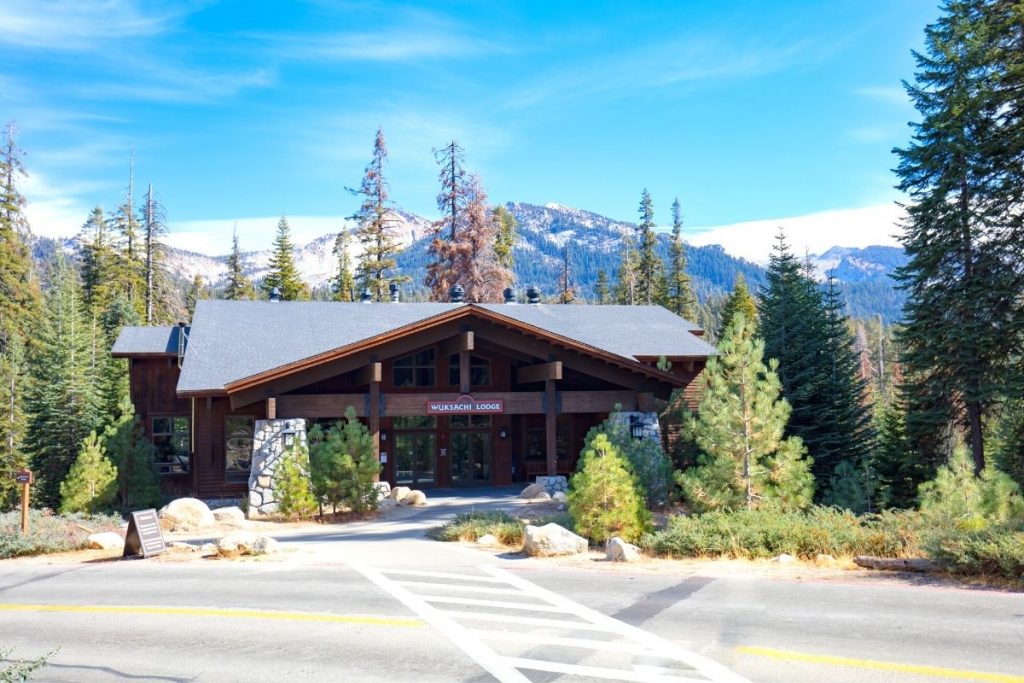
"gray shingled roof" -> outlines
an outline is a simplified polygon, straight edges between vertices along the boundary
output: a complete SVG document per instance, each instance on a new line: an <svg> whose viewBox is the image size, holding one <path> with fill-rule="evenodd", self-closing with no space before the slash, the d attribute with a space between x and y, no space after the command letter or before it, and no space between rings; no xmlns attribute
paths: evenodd
<svg viewBox="0 0 1024 683"><path fill-rule="evenodd" d="M570 338L591 346L626 358L647 357L703 357L716 353L715 348L690 332L701 329L660 306L597 305L516 305L484 304L479 307L560 336Z"/></svg>
<svg viewBox="0 0 1024 683"><path fill-rule="evenodd" d="M183 393L221 391L227 384L427 319L467 304L435 303L402 303L268 302L207 300L198 302L188 337L186 354L177 389ZM706 356L715 353L715 348L689 332L696 327L659 306L595 306L505 305L492 304L479 306L488 311L625 358L669 356Z"/></svg>
<svg viewBox="0 0 1024 683"><path fill-rule="evenodd" d="M176 355L178 351L178 326L156 327L129 326L123 328L111 351L112 355L116 356L169 354Z"/></svg>

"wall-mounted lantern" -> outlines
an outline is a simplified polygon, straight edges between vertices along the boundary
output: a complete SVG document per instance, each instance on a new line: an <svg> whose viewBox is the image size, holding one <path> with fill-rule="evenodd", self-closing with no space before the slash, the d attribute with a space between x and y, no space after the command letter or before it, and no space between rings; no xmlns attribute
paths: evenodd
<svg viewBox="0 0 1024 683"><path fill-rule="evenodd" d="M499 430L499 437L502 441L508 438L508 430L505 428L503 428Z"/></svg>
<svg viewBox="0 0 1024 683"><path fill-rule="evenodd" d="M386 442L387 440L387 432L382 430L380 432L380 441L382 442Z"/></svg>
<svg viewBox="0 0 1024 683"><path fill-rule="evenodd" d="M639 440L643 439L645 435L645 425L635 416L631 416L630 421L630 430L632 438Z"/></svg>

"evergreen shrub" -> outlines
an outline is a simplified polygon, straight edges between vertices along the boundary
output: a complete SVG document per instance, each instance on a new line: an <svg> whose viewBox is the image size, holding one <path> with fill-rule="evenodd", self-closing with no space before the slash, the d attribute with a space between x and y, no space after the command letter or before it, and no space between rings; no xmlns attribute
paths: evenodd
<svg viewBox="0 0 1024 683"><path fill-rule="evenodd" d="M304 518L312 516L317 510L317 503L312 491L309 473L309 455L307 447L298 441L281 455L274 475L273 488L278 507L278 512L288 518Z"/></svg>
<svg viewBox="0 0 1024 683"><path fill-rule="evenodd" d="M375 453L373 441L368 429L356 418L354 408L348 407L344 421L335 423L324 431L318 424L309 433L310 472L314 495L322 508L324 504L330 505L335 513L340 506L358 514L366 513L377 509L379 500L374 483L382 468Z"/></svg>
<svg viewBox="0 0 1024 683"><path fill-rule="evenodd" d="M639 487L625 459L604 433L591 433L583 452L580 465L581 470L572 477L567 503L568 511L575 523L576 532L596 543L602 543L614 536L619 536L628 541L637 541L650 527L650 515L639 492Z"/></svg>
<svg viewBox="0 0 1024 683"><path fill-rule="evenodd" d="M428 536L438 541L475 541L486 534L493 534L503 545L517 545L523 542L524 523L519 519L503 511L474 511L459 514L441 526L433 528L428 532Z"/></svg>
<svg viewBox="0 0 1024 683"><path fill-rule="evenodd" d="M60 483L61 509L62 513L81 512L93 513L112 510L117 493L117 469L106 456L106 449L94 430L83 442L82 447L65 480Z"/></svg>
<svg viewBox="0 0 1024 683"><path fill-rule="evenodd" d="M29 510L29 535L22 535L20 531L20 510L0 514L0 560L13 557L70 551L83 548L90 533L118 530L123 520L117 515L95 515L79 514L57 515L47 510Z"/></svg>

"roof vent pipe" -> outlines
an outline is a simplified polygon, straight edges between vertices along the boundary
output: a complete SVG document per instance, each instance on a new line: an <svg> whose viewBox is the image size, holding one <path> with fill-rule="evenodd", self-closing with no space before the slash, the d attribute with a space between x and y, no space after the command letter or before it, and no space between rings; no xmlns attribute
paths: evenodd
<svg viewBox="0 0 1024 683"><path fill-rule="evenodd" d="M368 287L364 288L360 296L361 303L372 303L373 299L373 295Z"/></svg>
<svg viewBox="0 0 1024 683"><path fill-rule="evenodd" d="M541 295L539 290L534 286L531 285L527 290L526 294L527 296L527 300L529 304L539 304Z"/></svg>
<svg viewBox="0 0 1024 683"><path fill-rule="evenodd" d="M268 299L272 302L280 302L282 298L281 291L278 287L274 287L271 291Z"/></svg>
<svg viewBox="0 0 1024 683"><path fill-rule="evenodd" d="M463 303L465 299L465 292L464 288L460 285L456 284L450 290L450 303Z"/></svg>
<svg viewBox="0 0 1024 683"><path fill-rule="evenodd" d="M517 304L515 292L511 287L503 289L504 303L507 304Z"/></svg>
<svg viewBox="0 0 1024 683"><path fill-rule="evenodd" d="M389 285L390 300L395 303L399 302L399 291L398 284L392 281Z"/></svg>

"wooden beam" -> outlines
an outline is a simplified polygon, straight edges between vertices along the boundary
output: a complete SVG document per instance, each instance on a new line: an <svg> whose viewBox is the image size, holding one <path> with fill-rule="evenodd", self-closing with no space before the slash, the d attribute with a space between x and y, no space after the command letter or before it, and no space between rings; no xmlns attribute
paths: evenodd
<svg viewBox="0 0 1024 683"><path fill-rule="evenodd" d="M471 369L470 354L468 350L459 350L459 387L461 393L466 394L470 392L471 388Z"/></svg>
<svg viewBox="0 0 1024 683"><path fill-rule="evenodd" d="M382 362L373 362L358 370L354 375L354 383L358 385L376 383L382 382Z"/></svg>
<svg viewBox="0 0 1024 683"><path fill-rule="evenodd" d="M519 368L516 371L516 381L519 383L528 383L552 380L561 380L563 376L563 366L561 361L553 361Z"/></svg>
<svg viewBox="0 0 1024 683"><path fill-rule="evenodd" d="M442 342L440 350L443 355L450 355L465 351L471 351L475 350L475 340L473 331L464 331Z"/></svg>
<svg viewBox="0 0 1024 683"><path fill-rule="evenodd" d="M380 410L381 405L380 396L380 382L373 382L370 384L369 399L369 429L373 444L374 452L375 457L380 460ZM374 476L374 481L379 481L379 474Z"/></svg>
<svg viewBox="0 0 1024 683"><path fill-rule="evenodd" d="M297 394L277 397L277 412L285 418L305 418L309 419L326 418L339 418L343 417L348 407L355 408L357 418L368 416L369 400L369 394L313 394L305 395Z"/></svg>
<svg viewBox="0 0 1024 683"><path fill-rule="evenodd" d="M271 397L266 399L266 418L269 420L275 420L277 416L276 409L276 398Z"/></svg>
<svg viewBox="0 0 1024 683"><path fill-rule="evenodd" d="M557 476L557 415L556 406L557 398L554 380L548 379L545 384L546 419L545 423L546 433L546 460L548 476Z"/></svg>

